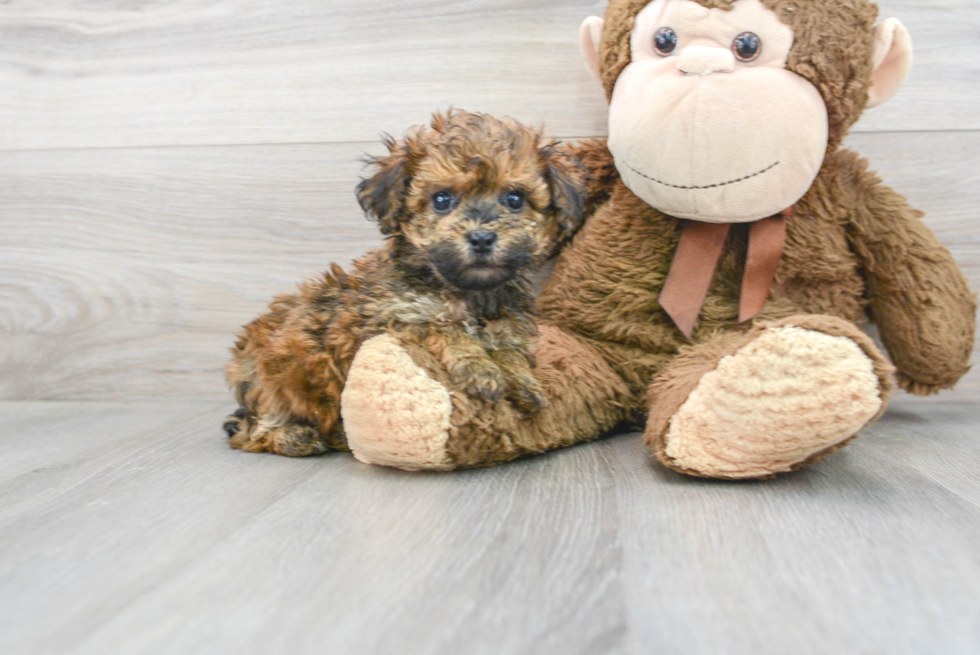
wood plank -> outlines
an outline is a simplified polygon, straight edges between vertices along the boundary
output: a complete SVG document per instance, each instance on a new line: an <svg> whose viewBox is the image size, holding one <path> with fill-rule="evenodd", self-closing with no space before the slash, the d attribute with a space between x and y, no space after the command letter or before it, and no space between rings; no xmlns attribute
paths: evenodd
<svg viewBox="0 0 980 655"><path fill-rule="evenodd" d="M875 460L886 459L895 465L908 467L931 484L946 490L950 494L980 507L980 488L977 473L980 468L980 450L977 446L980 417L976 403L964 403L956 405L945 403L935 403L925 407L918 405L912 406L907 402L901 402L890 409L873 433L879 436L865 445L870 450L869 457Z"/></svg>
<svg viewBox="0 0 980 655"><path fill-rule="evenodd" d="M499 645L499 652L576 652L590 645L615 646L622 635L623 599L618 586L615 528L601 448L563 452L560 466L542 474L554 462L549 456L490 471L442 475L413 475L361 465L346 453L302 460L250 455L228 449L218 427L222 407L201 412L190 424L183 420L183 404L169 404L176 421L147 434L131 427L128 442L116 447L116 460L81 482L47 476L49 502L22 507L0 527L0 652L238 652L422 652L430 643L447 653L473 642ZM101 423L90 420L76 424L76 441L101 438ZM484 602L498 611L494 621L484 621ZM150 627L145 612L166 606Z"/></svg>
<svg viewBox="0 0 980 655"><path fill-rule="evenodd" d="M443 474L412 474L365 466L344 453L302 460L230 451L217 426L226 405L173 402L152 404L76 403L88 408L64 438L50 429L78 408L58 403L0 403L0 418L19 430L0 434L0 453L27 445L42 454L53 440L105 449L107 457L93 462L78 448L59 460L77 468L58 468L33 484L39 501L17 500L0 523L0 653L27 653L309 653L671 653L724 652L732 654L875 652L971 655L980 649L980 559L975 546L980 535L978 405L900 403L860 440L819 465L773 481L733 483L684 478L650 462L637 435L624 435L491 469ZM126 415L135 409L156 417L141 426ZM0 468L0 489L19 476ZM46 412L54 419L50 426L36 420Z"/></svg>
<svg viewBox="0 0 980 655"><path fill-rule="evenodd" d="M34 403L35 407L57 419L82 407L65 433L50 430L58 421L0 435L0 451L5 453L26 448L32 458L46 452L52 456L43 473L10 474L5 468L0 477L4 500L0 522L0 649L4 653L66 652L74 649L76 640L182 566L187 564L295 488L316 471L318 461L271 457L244 458L229 449L219 426L229 404L180 403L166 405L79 403L74 408L55 403ZM24 412L24 404L0 404L0 417ZM44 642L56 634L63 639L53 652ZM64 613L57 619L46 612L56 606ZM133 414L145 416L141 423Z"/></svg>
<svg viewBox="0 0 980 655"><path fill-rule="evenodd" d="M387 0L291 0L273 3L257 0L184 0L166 3L120 0L108 8L80 0L54 0L43 3L0 3L0 150L20 149L223 144L351 142L373 140L381 130L398 134L433 111L453 105L550 125L556 136L579 137L605 133L605 100L579 59L576 34L581 20L604 9L596 0L552 0L530 3L519 0L408 0L394 4ZM882 16L897 16L907 24L917 45L917 62L908 85L892 103L867 114L858 131L980 130L980 39L980 4L958 0L883 0Z"/></svg>
<svg viewBox="0 0 980 655"><path fill-rule="evenodd" d="M631 627L644 652L690 653L723 652L819 655L830 653L975 653L980 645L980 595L980 559L976 547L980 532L975 499L980 490L975 471L977 453L977 405L965 405L962 410L898 403L890 415L846 449L818 465L776 480L738 484L706 482L684 477L651 463L638 449L613 448L624 569L627 573ZM942 464L926 476L921 473L943 450ZM938 480L947 476L963 481L959 488ZM939 440L924 438L925 426Z"/></svg>
<svg viewBox="0 0 980 655"><path fill-rule="evenodd" d="M115 450L136 431L143 430L150 432L175 421L175 405L140 403L34 402L0 402L0 449L3 453L0 463L0 496L4 501L0 506L0 523L12 512L17 512L19 502L38 503L46 486L45 477L56 476L59 480L74 479L80 480L90 473L91 462L107 456ZM87 435L78 427L98 423L100 433ZM189 414L195 418L199 413L190 408ZM94 438L79 438L80 434Z"/></svg>
<svg viewBox="0 0 980 655"><path fill-rule="evenodd" d="M330 261L346 263L380 243L380 236L357 208L353 193L363 151L377 152L378 143L332 145L182 148L7 153L0 162L0 325L0 399L118 400L168 398L226 398L221 372L237 329L261 312L274 294L292 290L298 281L325 269ZM848 144L871 158L886 179L928 213L929 224L954 253L976 289L980 289L980 232L974 213L980 204L980 170L975 165L980 132L958 133L855 135ZM944 398L971 400L980 397L980 369Z"/></svg>
<svg viewBox="0 0 980 655"><path fill-rule="evenodd" d="M0 164L0 212L5 237L0 246L0 383L0 397L11 399L152 399L176 394L182 398L226 397L221 371L238 328L262 311L274 294L293 290L298 281L326 269L330 261L346 262L380 244L380 235L357 206L353 191L361 167L356 159L377 144L354 145L9 153Z"/></svg>

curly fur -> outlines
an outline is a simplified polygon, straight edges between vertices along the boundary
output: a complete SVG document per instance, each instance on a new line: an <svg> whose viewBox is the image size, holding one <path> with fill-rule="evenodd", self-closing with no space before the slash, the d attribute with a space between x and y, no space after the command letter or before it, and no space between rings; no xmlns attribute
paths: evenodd
<svg viewBox="0 0 980 655"><path fill-rule="evenodd" d="M357 187L360 204L388 237L385 246L356 262L349 273L334 265L331 272L303 284L297 293L276 297L267 313L246 326L234 349L226 375L242 408L226 420L225 427L235 448L297 456L347 449L340 413L340 398L352 360L363 342L384 332L425 349L449 371L455 387L491 403L505 396L521 413L537 413L545 402L531 372L531 346L537 332L525 271L543 263L581 224L587 172L573 157L559 151L541 133L510 120L456 110L434 116L430 126L414 128L401 142L386 138L388 154L368 161L375 172ZM495 240L489 252L478 251L471 239L475 232L490 233ZM432 199L442 191L454 197L451 211L439 213ZM525 201L519 209L505 204L506 196L517 191Z"/></svg>

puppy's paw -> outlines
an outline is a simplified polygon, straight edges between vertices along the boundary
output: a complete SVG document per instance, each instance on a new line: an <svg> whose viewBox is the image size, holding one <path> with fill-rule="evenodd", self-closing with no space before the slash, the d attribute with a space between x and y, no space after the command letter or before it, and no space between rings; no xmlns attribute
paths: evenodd
<svg viewBox="0 0 980 655"><path fill-rule="evenodd" d="M291 457L304 457L312 455L319 455L327 452L333 448L326 438L314 427L305 425L291 424L280 429L271 431L269 435L270 450L278 454Z"/></svg>
<svg viewBox="0 0 980 655"><path fill-rule="evenodd" d="M247 412L244 408L240 408L235 412L228 416L222 426L229 439L233 438L237 435L246 431Z"/></svg>
<svg viewBox="0 0 980 655"><path fill-rule="evenodd" d="M530 375L510 379L507 397L518 410L529 416L535 416L548 406L543 390L538 382Z"/></svg>
<svg viewBox="0 0 980 655"><path fill-rule="evenodd" d="M466 359L453 366L450 372L451 380L454 387L472 396L488 402L497 402L504 394L507 388L507 383L502 371L495 363L488 359Z"/></svg>

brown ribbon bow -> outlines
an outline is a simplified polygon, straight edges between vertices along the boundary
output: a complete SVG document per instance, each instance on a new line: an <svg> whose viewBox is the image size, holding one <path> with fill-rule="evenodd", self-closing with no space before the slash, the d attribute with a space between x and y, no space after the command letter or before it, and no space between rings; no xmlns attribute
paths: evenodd
<svg viewBox="0 0 980 655"><path fill-rule="evenodd" d="M690 339L702 308L732 224L715 224L692 221L684 221L681 238L659 300L662 307L685 336ZM791 207L775 216L752 223L749 230L749 243L740 299L739 322L748 321L760 313L765 306L775 273L784 251L786 234L786 220L793 216L795 207Z"/></svg>

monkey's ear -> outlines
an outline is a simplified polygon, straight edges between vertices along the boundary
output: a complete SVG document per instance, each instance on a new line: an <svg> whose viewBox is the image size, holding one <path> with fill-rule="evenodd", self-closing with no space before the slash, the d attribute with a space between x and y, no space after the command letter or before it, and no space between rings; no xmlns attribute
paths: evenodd
<svg viewBox="0 0 980 655"><path fill-rule="evenodd" d="M582 224L584 219L584 206L588 191L589 173L586 167L576 158L551 145L541 148L541 154L546 166L546 177L552 194L552 205L557 214L559 229L559 241L563 241L574 234Z"/></svg>
<svg viewBox="0 0 980 655"><path fill-rule="evenodd" d="M891 18L876 26L874 37L873 70L871 79L868 108L877 107L892 98L899 90L908 76L913 61L913 51L911 38L906 28L898 19Z"/></svg>
<svg viewBox="0 0 980 655"><path fill-rule="evenodd" d="M370 177L363 179L357 187L356 194L361 207L369 217L379 222L383 234L390 235L398 231L400 218L411 180L409 169L409 147L398 144L388 136L384 141L390 151L388 155L366 159L367 165L375 170Z"/></svg>
<svg viewBox="0 0 980 655"><path fill-rule="evenodd" d="M581 25L579 36L581 52L586 65L589 70L598 81L602 81L600 72L599 61L599 53L604 22L603 18L593 16L586 19Z"/></svg>

